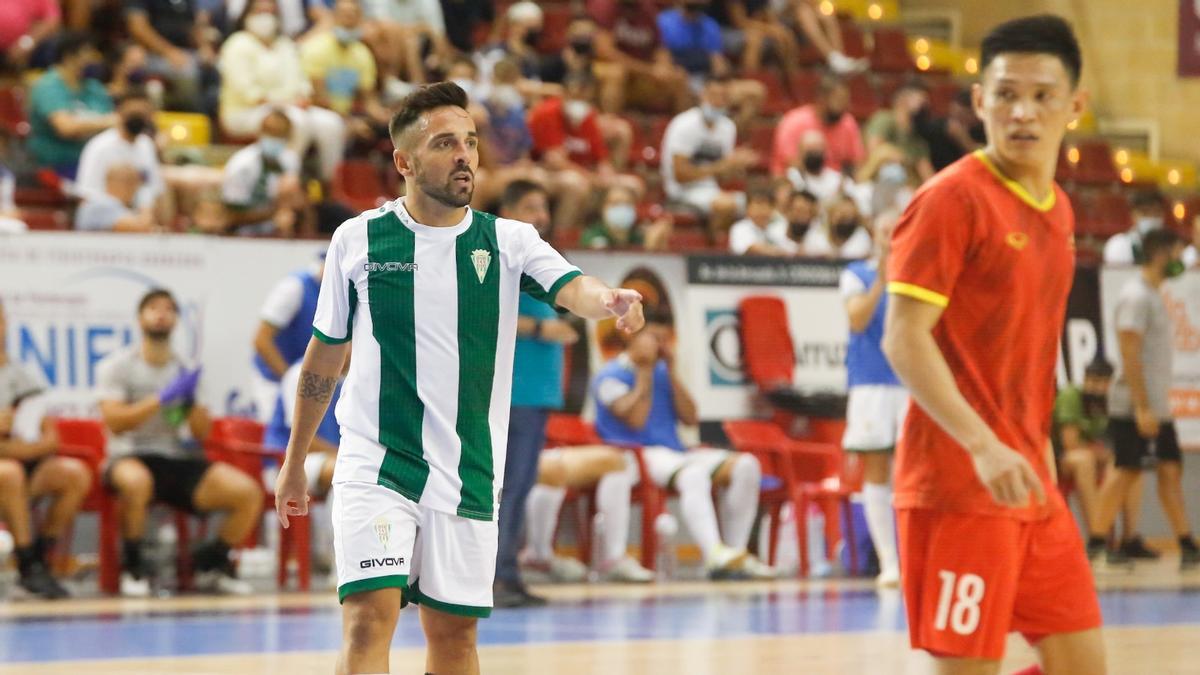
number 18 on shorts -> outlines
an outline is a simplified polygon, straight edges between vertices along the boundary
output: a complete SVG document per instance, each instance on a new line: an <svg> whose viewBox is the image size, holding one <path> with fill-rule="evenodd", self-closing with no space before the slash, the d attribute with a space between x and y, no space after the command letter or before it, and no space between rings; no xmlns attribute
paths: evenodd
<svg viewBox="0 0 1200 675"><path fill-rule="evenodd" d="M1007 633L1018 632L1033 642L1048 635L1093 629L1101 625L1100 611L1081 537L1069 512L1064 507L1043 520L1025 522L1009 518L905 508L897 512L905 600L912 646L937 656L994 659L1002 658Z"/></svg>

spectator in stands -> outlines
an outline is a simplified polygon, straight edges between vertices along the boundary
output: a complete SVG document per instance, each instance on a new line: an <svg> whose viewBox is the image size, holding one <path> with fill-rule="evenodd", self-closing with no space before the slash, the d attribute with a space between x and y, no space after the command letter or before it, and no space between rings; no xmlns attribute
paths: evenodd
<svg viewBox="0 0 1200 675"><path fill-rule="evenodd" d="M348 372L349 357L342 375L337 383L331 396L329 407L321 421L305 458L305 474L309 482L308 493L313 499L321 499L328 495L332 482L341 435L335 413L345 376ZM283 374L278 387L278 394L265 429L263 443L264 447L281 450L286 449L294 419L294 410L301 378L302 362L296 362Z"/></svg>
<svg viewBox="0 0 1200 675"><path fill-rule="evenodd" d="M105 190L99 194L89 190L75 214L74 226L76 230L143 233L162 231L161 225L156 221L152 207L138 207L137 197L145 188L139 169L130 163L115 163L108 167L105 174Z"/></svg>
<svg viewBox="0 0 1200 675"><path fill-rule="evenodd" d="M446 37L452 47L462 53L467 54L473 53L480 45L475 44L476 27L489 25L495 20L495 3L490 0L441 0L442 15L453 18L446 26Z"/></svg>
<svg viewBox="0 0 1200 675"><path fill-rule="evenodd" d="M277 0L279 22L278 26L280 34L299 41L306 37L305 31L311 26L320 30L328 30L332 24L332 2L328 0ZM200 0L211 5L214 1L219 6L224 4L227 34L237 30L236 23L238 18L242 17L253 0Z"/></svg>
<svg viewBox="0 0 1200 675"><path fill-rule="evenodd" d="M850 196L843 194L827 205L823 221L820 226L809 228L803 241L804 254L810 256L851 260L866 258L872 253L872 237L868 229L864 225L864 218L855 200Z"/></svg>
<svg viewBox="0 0 1200 675"><path fill-rule="evenodd" d="M775 131L770 168L772 175L782 176L794 160L805 132L815 129L824 134L826 142L825 164L838 172L849 173L866 158L858 123L848 111L849 101L849 89L843 81L827 75L821 82L817 100L813 103L800 106L790 111L782 117Z"/></svg>
<svg viewBox="0 0 1200 675"><path fill-rule="evenodd" d="M1141 262L1139 273L1125 284L1119 293L1113 319L1121 355L1121 368L1108 396L1109 432L1113 442L1116 469L1102 490L1100 513L1092 524L1088 547L1089 557L1095 558L1106 549L1107 535L1119 506L1126 501L1147 460L1156 460L1157 485L1164 512L1179 542L1182 570L1200 565L1200 549L1192 537L1182 491L1182 459L1170 403L1174 333L1171 314L1161 293L1165 280L1183 274L1183 243L1173 231L1156 228L1144 234L1140 241Z"/></svg>
<svg viewBox="0 0 1200 675"><path fill-rule="evenodd" d="M592 546L599 547L599 568L594 570L604 582L647 583L654 580L654 574L627 554L632 487L640 480L635 458L611 446L598 445L544 449L539 459L538 481L531 491L527 503L528 535L528 554L523 564L525 568L540 571L559 581L582 581L588 572L587 567L577 559L555 555L553 544L562 505L568 489L580 491L595 489L596 512L603 522L601 540L592 542Z"/></svg>
<svg viewBox="0 0 1200 675"><path fill-rule="evenodd" d="M713 76L707 80L701 94L701 104L673 117L663 136L660 165L667 197L699 212L709 218L709 232L724 232L743 210L745 198L743 193L722 190L717 179L741 175L758 160L757 152L744 148L735 148L738 128L727 115L730 95L728 77Z"/></svg>
<svg viewBox="0 0 1200 675"><path fill-rule="evenodd" d="M626 187L617 185L611 187L605 192L598 221L583 232L579 242L581 248L604 250L637 249L652 251L666 250L673 227L673 220L665 211L652 222L639 219L637 201L634 193Z"/></svg>
<svg viewBox="0 0 1200 675"><path fill-rule="evenodd" d="M663 10L657 17L658 30L663 44L669 51L675 63L688 72L693 90L699 90L707 79L712 77L727 78L731 101L735 103L732 117L743 130L759 111L767 93L763 84L753 80L732 79L732 69L723 52L723 41L720 27L714 19L705 13L709 4L708 0L686 0L675 4L675 8Z"/></svg>
<svg viewBox="0 0 1200 675"><path fill-rule="evenodd" d="M48 599L66 598L69 594L50 573L49 557L55 550L58 539L70 525L78 509L92 487L92 471L79 459L57 455L59 442L53 418L43 419L39 435L27 439L14 423L21 403L43 391L43 385L31 370L11 360L7 352L6 338L8 334L3 305L0 305L0 518L5 522L14 542L20 586L31 594ZM34 538L30 503L47 496L51 500Z"/></svg>
<svg viewBox="0 0 1200 675"><path fill-rule="evenodd" d="M38 79L31 88L29 112L30 132L26 146L37 165L50 168L63 177L73 179L85 142L94 135L118 124L120 119L113 111L113 103L103 85L91 76L92 66L99 65L99 55L88 33L64 32L59 39L57 64Z"/></svg>
<svg viewBox="0 0 1200 675"><path fill-rule="evenodd" d="M657 9L653 0L586 0L587 14L594 19L598 28L595 40L596 65L598 76L618 80L622 86L602 91L600 97L601 110L611 113L621 112L628 105L639 109L662 110L665 102L669 113L679 113L691 106L692 95L688 85L687 71L673 63L670 52L662 46L655 18Z"/></svg>
<svg viewBox="0 0 1200 675"><path fill-rule="evenodd" d="M171 349L170 338L178 319L178 305L169 292L157 288L145 294L138 305L138 320L143 340L110 354L98 367L97 383L100 413L112 436L108 446L109 461L104 474L106 483L116 492L123 540L123 571L120 583L122 595L144 597L150 594L149 579L153 573L144 554L144 544L147 510L153 500L192 514L225 513L217 538L197 546L192 557L198 587L223 593L248 594L251 587L239 579L228 556L230 549L241 544L257 525L262 505L262 488L255 479L227 464L208 462L198 448L187 448L179 431L185 421L195 442L202 442L212 428L207 408L196 401L201 368L191 368Z"/></svg>
<svg viewBox="0 0 1200 675"><path fill-rule="evenodd" d="M747 192L746 217L734 224L730 231L729 244L731 253L738 255L748 255L784 257L797 255L801 250L798 244L789 237L789 224L786 218L776 210L773 196L769 189L757 188Z"/></svg>
<svg viewBox="0 0 1200 675"><path fill-rule="evenodd" d="M21 72L32 63L46 58L34 59L35 52L44 53L49 51L52 36L56 34L61 24L61 13L56 0L7 0L0 7L0 71Z"/></svg>
<svg viewBox="0 0 1200 675"><path fill-rule="evenodd" d="M746 551L758 506L761 471L758 461L751 455L706 447L686 449L678 436L677 424L698 424L697 405L679 376L675 361L672 330L668 318L660 312L648 311L644 328L632 337L624 352L604 366L593 380L591 392L596 402L596 430L603 441L613 445L641 445L649 479L660 487L672 486L678 491L683 519L701 551L710 578L771 578L775 572ZM719 530L712 497L714 485L718 488L723 536Z"/></svg>
<svg viewBox="0 0 1200 675"><path fill-rule="evenodd" d="M518 66L523 79L533 81L541 81L543 58L537 50L544 22L544 12L536 3L525 0L509 5L505 17L507 28L502 46L493 51L500 53L495 58L511 58Z"/></svg>
<svg viewBox="0 0 1200 675"><path fill-rule="evenodd" d="M312 333L312 327L325 264L323 253L308 267L293 272L276 283L269 292L259 313L260 319L253 343L255 355L253 359L256 373L252 386L258 419L264 423L270 422L279 394L281 378L291 366L302 360Z"/></svg>
<svg viewBox="0 0 1200 675"><path fill-rule="evenodd" d="M331 110L347 118L353 137L368 143L385 136L390 114L376 92L377 77L376 62L370 50L362 41L362 14L358 0L337 0L333 6L331 30L311 36L300 47L301 62L305 73L311 80L313 92L312 102L317 105Z"/></svg>
<svg viewBox="0 0 1200 675"><path fill-rule="evenodd" d="M1182 259L1186 267L1190 269L1200 266L1200 215L1193 218L1191 226L1191 240L1184 252Z"/></svg>
<svg viewBox="0 0 1200 675"><path fill-rule="evenodd" d="M915 125L915 117L928 102L927 88L921 81L914 78L905 82L894 94L891 108L878 110L869 120L864 131L867 158L859 170L857 178L861 183L874 180L878 172L890 162L891 156L898 153L903 169L919 184L933 175L929 145L917 132ZM883 154L889 154L889 159L880 159Z"/></svg>
<svg viewBox="0 0 1200 675"><path fill-rule="evenodd" d="M820 10L818 0L786 0L786 11L791 12L794 18L794 24L806 38L808 42L820 52L833 72L839 75L848 75L865 71L870 64L866 58L853 58L846 55L837 13L826 14Z"/></svg>
<svg viewBox="0 0 1200 675"><path fill-rule="evenodd" d="M974 113L970 89L964 87L951 99L948 116L942 117L934 117L929 106L923 106L914 118L914 126L917 132L925 141L929 147L931 163L934 171L939 171L968 153L982 147L986 140L982 122Z"/></svg>
<svg viewBox="0 0 1200 675"><path fill-rule="evenodd" d="M1104 442L1108 425L1107 400L1114 368L1102 358L1090 363L1085 370L1082 386L1068 385L1059 391L1055 400L1051 438L1058 468L1060 482L1068 481L1078 495L1086 527L1090 529L1098 520L1101 502L1099 472L1106 468L1111 473L1112 453ZM1142 479L1139 475L1121 507L1125 516L1125 531L1116 559L1157 559L1158 554L1148 549L1136 531L1136 523L1140 512Z"/></svg>
<svg viewBox="0 0 1200 675"><path fill-rule="evenodd" d="M593 189L605 189L613 185L623 185L640 196L644 191L644 183L635 175L618 173L610 160L610 154L601 131L599 116L593 103L597 85L589 72L571 74L566 81L564 98L547 98L529 112L528 122L533 141L532 156L552 173L572 172L585 178Z"/></svg>
<svg viewBox="0 0 1200 675"><path fill-rule="evenodd" d="M496 607L517 607L543 605L547 601L529 593L520 577L517 561L524 524L526 499L537 477L538 459L546 440L546 426L550 412L562 407L563 346L575 343L580 335L571 324L559 318L553 308L523 293L519 305L516 350L514 354L512 400L509 421L507 460L504 469L504 494L498 514L499 541L494 586L494 599ZM549 225L550 215L547 194L539 185L518 179L506 188L500 212L501 217L527 222L543 230Z"/></svg>
<svg viewBox="0 0 1200 675"><path fill-rule="evenodd" d="M772 56L782 72L784 82L790 82L791 76L798 71L798 45L794 33L784 24L776 19L770 8L771 0L711 0L707 13L715 19L721 27L725 51L731 58L740 54L742 72L759 72L762 68L764 55Z"/></svg>
<svg viewBox="0 0 1200 675"><path fill-rule="evenodd" d="M75 187L76 194L85 199L93 198L105 194L110 169L117 165L127 165L136 168L142 185L132 204L138 210L151 210L165 202L166 188L153 134L154 107L144 89L130 89L115 102L120 124L91 138L84 147L80 158Z"/></svg>
<svg viewBox="0 0 1200 675"><path fill-rule="evenodd" d="M387 74L398 76L413 85L427 83L429 70L441 70L452 56L452 49L446 37L445 21L439 0L364 0L363 11L369 20L365 39L372 47ZM430 57L433 68L426 68L426 54Z"/></svg>
<svg viewBox="0 0 1200 675"><path fill-rule="evenodd" d="M291 146L302 159L310 146L315 144L319 155L322 180L330 180L343 155L346 142L346 123L337 112L311 104L312 84L305 75L295 43L279 33L279 18L274 0L251 0L237 24L237 31L221 46L219 62L222 78L220 116L222 126L228 133L245 137L257 132L264 117L272 110L282 109L291 121Z"/></svg>
<svg viewBox="0 0 1200 675"><path fill-rule="evenodd" d="M290 237L296 230L299 221L307 212L307 202L299 178L300 160L286 145L291 132L291 120L285 112L274 109L262 120L261 135L257 142L242 148L231 157L225 165L221 196L228 215L226 226L238 234L251 235L277 234Z"/></svg>
<svg viewBox="0 0 1200 675"><path fill-rule="evenodd" d="M787 178L795 190L805 190L814 195L821 205L828 204L853 185L853 180L826 164L826 137L820 130L813 128L805 131L801 137L798 151L786 173Z"/></svg>
<svg viewBox="0 0 1200 675"><path fill-rule="evenodd" d="M814 223L819 223L820 207L819 201L814 194L806 190L792 190L787 195L780 208L788 222L788 233L791 240L795 242L804 242ZM800 255L806 255L801 245Z"/></svg>
<svg viewBox="0 0 1200 675"><path fill-rule="evenodd" d="M841 442L846 451L856 453L862 462L864 477L862 496L868 528L880 565L876 583L881 588L899 587L900 573L891 490L891 454L899 438L909 406L909 395L894 372L883 351L884 323L887 312L887 265L892 233L899 214L891 211L876 220L873 254L870 259L851 262L842 272L839 286L849 323L850 332L846 361L848 392L846 416L847 426Z"/></svg>
<svg viewBox="0 0 1200 675"><path fill-rule="evenodd" d="M134 0L124 3L126 27L131 37L147 51L146 68L149 75L163 79L169 84L164 102L167 109L203 112L215 117L219 92L219 78L215 68L217 31L212 26L210 13L200 8L201 0Z"/></svg>
<svg viewBox="0 0 1200 675"><path fill-rule="evenodd" d="M1125 232L1113 235L1106 241L1103 252L1103 260L1106 264L1129 265L1140 264L1144 262L1142 255L1142 239L1149 232L1163 227L1165 212L1161 196L1155 191L1143 190L1133 194L1132 203L1133 226Z"/></svg>

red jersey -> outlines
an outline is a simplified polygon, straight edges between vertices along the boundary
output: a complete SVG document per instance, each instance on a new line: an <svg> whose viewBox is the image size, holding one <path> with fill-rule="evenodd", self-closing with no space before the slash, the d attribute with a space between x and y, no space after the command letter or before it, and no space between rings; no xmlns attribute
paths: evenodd
<svg viewBox="0 0 1200 675"><path fill-rule="evenodd" d="M533 141L532 158L538 160L548 151L561 147L565 149L571 161L584 167L591 169L608 158L608 151L600 131L596 112L589 114L577 128L570 127L563 110L563 100L558 98L548 98L537 105L529 112L528 123Z"/></svg>
<svg viewBox="0 0 1200 675"><path fill-rule="evenodd" d="M1068 296L1074 277L1074 216L1066 194L1055 183L1052 194L1039 203L1022 186L1001 174L981 151L961 159L938 174L917 192L895 229L888 267L890 293L908 296L946 308L932 332L963 396L1001 441L1024 455L1041 478L1048 498L1046 506L1012 509L997 504L975 473L969 454L914 402L896 448L895 507L1008 516L1022 520L1041 519L1060 507L1046 458L1055 390L1055 370Z"/></svg>

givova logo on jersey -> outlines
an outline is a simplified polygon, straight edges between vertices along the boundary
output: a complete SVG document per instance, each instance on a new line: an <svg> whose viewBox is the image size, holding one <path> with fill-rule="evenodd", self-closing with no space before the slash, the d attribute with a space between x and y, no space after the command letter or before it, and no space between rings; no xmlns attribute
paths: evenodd
<svg viewBox="0 0 1200 675"><path fill-rule="evenodd" d="M374 272L418 272L418 264L414 262L410 263L396 262L368 262L364 264L364 270L369 273Z"/></svg>

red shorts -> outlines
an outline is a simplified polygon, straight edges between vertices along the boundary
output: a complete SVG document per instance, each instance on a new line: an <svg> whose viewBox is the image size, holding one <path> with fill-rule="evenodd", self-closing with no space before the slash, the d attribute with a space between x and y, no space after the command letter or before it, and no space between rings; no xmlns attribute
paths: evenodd
<svg viewBox="0 0 1200 675"><path fill-rule="evenodd" d="M911 644L936 656L993 659L1002 659L1007 633L1017 631L1033 642L1047 635L1080 631L1100 627L1102 620L1093 579L1079 531L1069 511L1064 508L1045 520L1031 521L920 509L900 509L897 514L903 585Z"/></svg>

